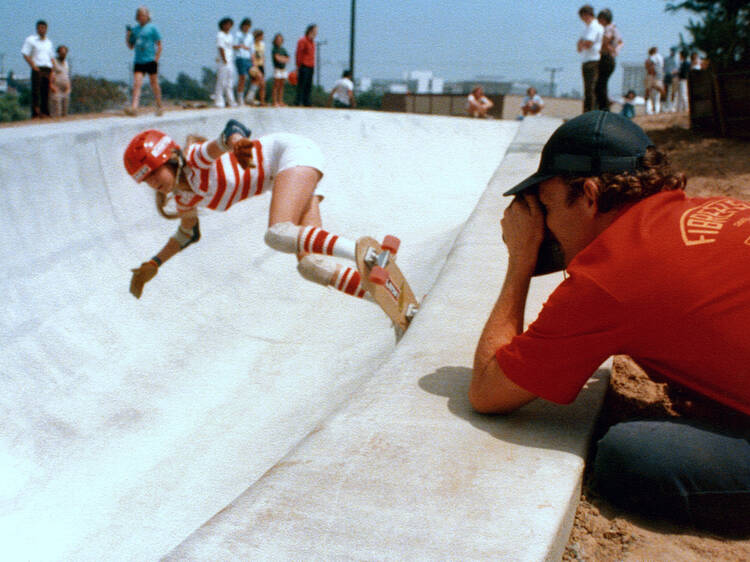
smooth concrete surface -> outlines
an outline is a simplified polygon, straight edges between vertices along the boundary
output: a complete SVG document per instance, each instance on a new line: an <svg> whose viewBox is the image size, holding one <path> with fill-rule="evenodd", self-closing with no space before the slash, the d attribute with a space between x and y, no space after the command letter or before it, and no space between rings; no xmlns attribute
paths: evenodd
<svg viewBox="0 0 750 562"><path fill-rule="evenodd" d="M165 558L176 560L560 560L568 538L579 497L583 464L589 439L606 384L607 365L592 378L573 406L558 406L538 400L507 417L478 415L472 411L467 396L474 347L502 283L507 256L500 238L499 218L508 202L500 193L536 169L541 146L560 121L538 118L525 120L466 227L462 230L420 312L400 344L381 367L335 413L322 420L299 446ZM533 320L550 291L563 279L561 273L534 280L527 308L527 321Z"/></svg>
<svg viewBox="0 0 750 562"><path fill-rule="evenodd" d="M243 535L241 558L370 557L468 554L499 550L497 537L511 532L484 522L474 538L468 532L485 514L506 511L496 500L503 497L518 522L530 516L525 485L514 492L522 472L555 472L581 462L569 449L579 440L554 409L531 409L509 421L470 416L464 397L471 352L503 267L502 254L464 254L473 235L462 234L457 251L450 249L518 130L519 123L363 112L267 108L173 112L161 117L117 118L0 128L0 284L4 297L0 367L0 547L3 560L154 560L164 556L235 499L258 498L233 523L253 531ZM230 116L245 121L256 135L282 130L308 135L320 144L327 159L322 210L326 228L348 237L396 235L402 239L399 261L419 296L429 293L424 310L398 347L390 323L377 307L306 282L297 275L294 257L272 251L263 244L269 197L246 201L227 212L201 215L202 240L164 265L138 301L128 293L130 270L154 255L177 226L157 216L150 189L133 183L122 168L122 151L135 132L157 126L181 142L188 133L216 136ZM439 288L431 289L448 258ZM202 558L223 559L221 549ZM191 550L193 538L176 552ZM539 463L515 462L531 456ZM562 445L552 436L565 433Z"/></svg>

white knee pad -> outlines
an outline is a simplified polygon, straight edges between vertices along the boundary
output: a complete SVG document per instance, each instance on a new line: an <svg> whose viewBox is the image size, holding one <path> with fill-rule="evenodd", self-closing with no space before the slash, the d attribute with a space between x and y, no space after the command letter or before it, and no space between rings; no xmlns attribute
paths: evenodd
<svg viewBox="0 0 750 562"><path fill-rule="evenodd" d="M310 254L301 259L297 269L301 276L307 280L318 283L325 286L328 286L336 271L336 263L328 259L323 256Z"/></svg>
<svg viewBox="0 0 750 562"><path fill-rule="evenodd" d="M286 253L297 253L297 240L300 227L290 222L283 222L272 225L265 234L264 239L266 244L275 250Z"/></svg>

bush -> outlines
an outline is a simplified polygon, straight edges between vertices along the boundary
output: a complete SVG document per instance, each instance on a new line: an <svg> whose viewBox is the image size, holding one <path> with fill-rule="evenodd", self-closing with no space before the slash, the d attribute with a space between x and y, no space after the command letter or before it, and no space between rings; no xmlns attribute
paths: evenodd
<svg viewBox="0 0 750 562"><path fill-rule="evenodd" d="M122 82L113 82L105 79L86 76L74 75L71 80L72 86L70 105L70 113L86 113L99 112L116 107L121 107L127 99L126 93L127 85Z"/></svg>
<svg viewBox="0 0 750 562"><path fill-rule="evenodd" d="M176 82L173 83L164 78L160 78L160 85L163 99L199 101L210 101L211 90L203 84L192 78L182 71L177 77Z"/></svg>
<svg viewBox="0 0 750 562"><path fill-rule="evenodd" d="M17 95L10 93L6 93L0 96L0 122L8 122L22 120L28 118L29 114L28 108L24 109L19 102L19 98Z"/></svg>
<svg viewBox="0 0 750 562"><path fill-rule="evenodd" d="M376 93L372 91L365 91L356 96L357 107L363 109L369 109L380 110L382 106L383 95Z"/></svg>

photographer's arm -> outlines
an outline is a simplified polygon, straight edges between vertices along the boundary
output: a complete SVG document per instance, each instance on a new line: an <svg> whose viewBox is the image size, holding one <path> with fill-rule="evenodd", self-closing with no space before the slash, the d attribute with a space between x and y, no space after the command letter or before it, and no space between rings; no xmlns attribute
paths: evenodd
<svg viewBox="0 0 750 562"><path fill-rule="evenodd" d="M482 413L509 413L534 399L536 396L517 385L504 374L495 358L496 352L523 331L524 310L531 278L535 268L539 246L543 237L544 217L535 195L523 199L516 199L507 209L502 220L503 234L509 253L508 267L501 292L481 335L475 354L472 379L469 391L469 398L473 408Z"/></svg>

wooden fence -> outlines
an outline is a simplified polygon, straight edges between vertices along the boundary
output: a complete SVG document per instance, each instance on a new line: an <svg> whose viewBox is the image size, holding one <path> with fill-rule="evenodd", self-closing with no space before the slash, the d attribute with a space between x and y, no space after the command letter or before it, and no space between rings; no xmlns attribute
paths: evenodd
<svg viewBox="0 0 750 562"><path fill-rule="evenodd" d="M719 73L715 74L709 70L692 70L689 77L690 119L692 129L711 132L722 136L750 138L750 71Z"/></svg>
<svg viewBox="0 0 750 562"><path fill-rule="evenodd" d="M459 116L467 116L466 104L468 95L464 94L402 94L386 93L383 98L382 105L382 110L396 112ZM497 119L502 119L504 97L500 95L486 95L494 103L494 107L487 114Z"/></svg>

